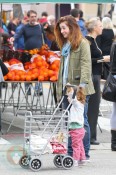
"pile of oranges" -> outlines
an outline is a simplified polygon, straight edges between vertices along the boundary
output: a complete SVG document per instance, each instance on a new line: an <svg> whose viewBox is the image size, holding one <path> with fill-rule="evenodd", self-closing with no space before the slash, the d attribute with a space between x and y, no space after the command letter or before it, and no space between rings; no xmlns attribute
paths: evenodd
<svg viewBox="0 0 116 175"><path fill-rule="evenodd" d="M58 80L58 75L60 64L60 59L58 55L52 51L48 51L44 45L41 49L37 49L29 51L29 52L33 53L32 56L34 56L33 60L32 60L29 62L24 63L23 68L24 69L11 69L12 65L17 65L21 63L20 61L14 58L13 58L9 61L7 63L9 66L9 72L8 74L4 76L4 80L15 81L32 81L37 80L41 82L42 81L50 81L54 82Z"/></svg>

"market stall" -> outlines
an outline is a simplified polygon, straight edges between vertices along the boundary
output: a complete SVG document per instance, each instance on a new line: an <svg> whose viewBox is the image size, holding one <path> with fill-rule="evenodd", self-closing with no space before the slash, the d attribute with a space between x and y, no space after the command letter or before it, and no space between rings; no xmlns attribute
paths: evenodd
<svg viewBox="0 0 116 175"><path fill-rule="evenodd" d="M4 88L2 88L2 100L1 98L2 114L3 114L9 110L13 113L13 117L8 128L7 132L8 132L13 124L14 120L19 116L24 116L26 111L31 111L33 115L37 115L40 116L44 114L44 115L48 115L53 113L55 106L55 104L53 94L53 83L49 82L44 82L42 83L43 95L41 96L37 95L35 89L35 83L38 81L28 82L30 84L29 88L31 88L31 96L29 96L27 95L27 91L25 91L24 84L25 82L14 81L14 82L9 81L5 84L8 85Z"/></svg>
<svg viewBox="0 0 116 175"><path fill-rule="evenodd" d="M42 112L47 113L48 109L48 105L51 110L51 106L55 104L53 97L53 87L56 82L57 82L59 65L59 59L58 54L56 61L52 58L57 56L50 51L46 50L46 48L38 50L38 49L31 50L28 52L26 51L22 53L20 52L15 52L9 49L7 53L6 51L2 54L4 55L4 59L3 60L7 66L8 66L10 71L9 72L4 78L7 85L6 85L5 89L1 88L5 91L2 94L1 102L2 108L2 113L5 111L8 106L12 106L14 115L16 117L23 107L26 110L30 110L33 112ZM42 98L36 94L34 87L35 85L38 81L42 83L42 87L45 82L49 83L49 88L48 93L46 96L43 94ZM41 1L33 0L22 0L11 0L4 0L4 3L13 3L17 4L22 3L61 3L63 1L59 0L56 2L53 0L45 0ZM24 88L24 85L26 81L26 83L30 83L29 87L33 92L30 98ZM92 2L89 0L80 1L75 0L71 1L70 0L66 0L62 3L88 3ZM108 0L99 0L95 1L91 1L94 3L113 3L113 0L109 2ZM51 101L49 106L48 102L49 98ZM9 90L9 85L11 88L9 93L8 89ZM17 99L14 98L16 97L15 93L17 93ZM23 56L26 55L25 59L24 60ZM12 121L10 126L11 126L15 117ZM34 99L36 99L36 102L34 102ZM2 1L0 0L1 5ZM45 99L47 99L46 101L45 103ZM2 12L2 7L1 10Z"/></svg>
<svg viewBox="0 0 116 175"><path fill-rule="evenodd" d="M8 50L3 51L3 58L4 64L8 67L9 71L7 75L4 76L5 82L6 83L1 83L5 86L2 90L1 104L2 106L2 113L4 113L7 108L12 106L12 108L14 116L8 129L8 132L14 120L23 110L23 114L28 110L32 112L32 114L36 113L36 115L39 114L48 114L53 113L55 106L55 101L56 103L54 96L55 96L54 91L55 86L58 76L58 72L60 64L60 57L59 52L54 52L49 50L49 48L45 45L44 45L39 49L35 49L27 51L18 51ZM42 84L42 91L43 95L41 97L36 90L35 86L38 82ZM31 93L29 96L28 91L30 89L31 89ZM29 85L27 89L25 88L25 84ZM47 84L47 90L45 90L45 84Z"/></svg>

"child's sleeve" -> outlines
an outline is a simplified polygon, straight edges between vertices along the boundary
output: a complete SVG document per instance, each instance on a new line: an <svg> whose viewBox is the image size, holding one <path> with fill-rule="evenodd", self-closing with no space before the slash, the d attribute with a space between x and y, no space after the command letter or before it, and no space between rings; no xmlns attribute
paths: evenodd
<svg viewBox="0 0 116 175"><path fill-rule="evenodd" d="M75 98L72 102L72 105L76 108L78 108L79 104L79 101L76 99Z"/></svg>

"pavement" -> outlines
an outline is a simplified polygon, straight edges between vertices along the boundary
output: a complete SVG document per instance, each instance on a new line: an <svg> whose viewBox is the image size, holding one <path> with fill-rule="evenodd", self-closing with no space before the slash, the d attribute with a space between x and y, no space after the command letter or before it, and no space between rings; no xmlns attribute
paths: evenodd
<svg viewBox="0 0 116 175"><path fill-rule="evenodd" d="M20 175L18 174L26 175L35 174L46 175L48 174L55 175L59 174L64 175L64 174L69 175L87 175L85 174L92 175L116 175L116 152L111 151L110 147L111 143L110 141L111 137L110 132L110 117L112 108L112 104L108 103L107 102L102 100L101 102L100 109L100 115L99 117L97 130L98 136L98 140L100 143L100 145L91 145L90 154L90 162L88 163L84 166L74 167L70 170L66 170L62 168L56 168L53 162L54 158L54 154L46 154L41 156L42 168L37 172L32 171L30 168L25 169L20 166L19 164L19 160L22 155L23 155L24 129L24 116L17 116L14 121L13 124L8 132L7 131L7 130L12 119L14 117L11 108L7 108L7 109L2 115L2 132L0 140L0 171L2 175Z"/></svg>

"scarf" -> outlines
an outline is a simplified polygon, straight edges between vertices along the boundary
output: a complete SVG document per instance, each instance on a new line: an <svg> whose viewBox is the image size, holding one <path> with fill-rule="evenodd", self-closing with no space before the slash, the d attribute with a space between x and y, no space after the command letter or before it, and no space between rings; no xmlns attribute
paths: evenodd
<svg viewBox="0 0 116 175"><path fill-rule="evenodd" d="M71 47L70 42L66 42L68 43L64 44L62 49L61 54L62 55L64 59L63 70L63 87L66 85L68 77L68 69L69 61L70 51Z"/></svg>

